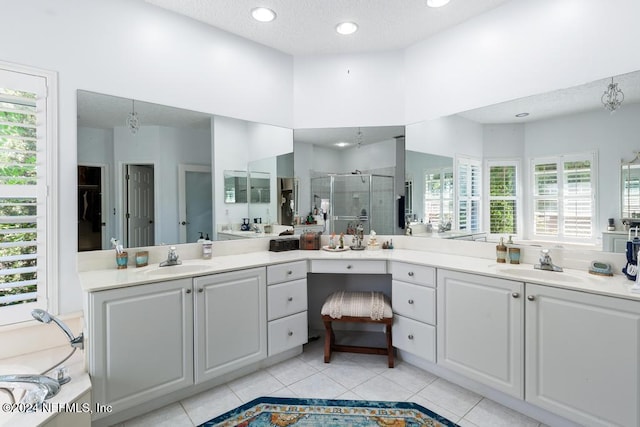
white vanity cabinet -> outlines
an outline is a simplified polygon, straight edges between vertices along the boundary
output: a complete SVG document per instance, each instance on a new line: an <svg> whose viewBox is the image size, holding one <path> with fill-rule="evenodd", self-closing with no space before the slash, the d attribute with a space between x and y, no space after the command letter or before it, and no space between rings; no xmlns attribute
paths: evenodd
<svg viewBox="0 0 640 427"><path fill-rule="evenodd" d="M267 357L266 314L266 276L264 267L260 267L193 278L195 297L195 382L199 383L217 377L261 360Z"/></svg>
<svg viewBox="0 0 640 427"><path fill-rule="evenodd" d="M307 261L299 261L267 266L267 286L268 348L268 355L271 356L307 343L308 337L307 292Z"/></svg>
<svg viewBox="0 0 640 427"><path fill-rule="evenodd" d="M394 314L394 322L392 331L394 347L416 355L435 364L436 358L436 270L431 267L394 261L389 263L392 276L392 303Z"/></svg>
<svg viewBox="0 0 640 427"><path fill-rule="evenodd" d="M524 345L524 283L508 280L446 270L437 269L437 363L442 366L515 397L524 398L524 361L523 357Z"/></svg>
<svg viewBox="0 0 640 427"><path fill-rule="evenodd" d="M88 294L88 363L91 376L93 401L113 405L114 413L160 397L193 384L193 307L192 280L189 278L95 292ZM101 416L94 414L94 419Z"/></svg>
<svg viewBox="0 0 640 427"><path fill-rule="evenodd" d="M534 404L586 426L640 426L640 302L538 285L526 284L526 400Z"/></svg>

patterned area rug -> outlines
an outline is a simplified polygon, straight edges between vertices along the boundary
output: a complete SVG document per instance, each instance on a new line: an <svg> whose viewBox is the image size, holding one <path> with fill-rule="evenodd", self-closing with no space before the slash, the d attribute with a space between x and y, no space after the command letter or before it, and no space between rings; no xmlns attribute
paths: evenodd
<svg viewBox="0 0 640 427"><path fill-rule="evenodd" d="M227 426L258 427L284 427L289 426L302 427L341 426L364 427L374 426L387 427L413 427L422 426L437 427L441 426L452 427L458 427L458 425L439 415L417 404L408 402L390 402L351 400L336 400L260 397L237 408L219 416L201 425L200 427Z"/></svg>

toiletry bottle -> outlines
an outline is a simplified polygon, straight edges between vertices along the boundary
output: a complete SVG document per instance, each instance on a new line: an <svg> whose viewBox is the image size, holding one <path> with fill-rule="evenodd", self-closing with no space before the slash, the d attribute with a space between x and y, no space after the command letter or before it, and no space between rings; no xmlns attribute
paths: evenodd
<svg viewBox="0 0 640 427"><path fill-rule="evenodd" d="M497 262L500 263L504 263L506 262L507 252L507 248L504 243L504 239L502 236L499 243L496 247Z"/></svg>
<svg viewBox="0 0 640 427"><path fill-rule="evenodd" d="M207 239L202 242L202 258L205 259L211 259L212 257L212 241L208 239L208 235L207 234Z"/></svg>
<svg viewBox="0 0 640 427"><path fill-rule="evenodd" d="M197 232L200 234L198 239L197 242L197 243L201 243L204 242L205 238L204 237L203 232Z"/></svg>

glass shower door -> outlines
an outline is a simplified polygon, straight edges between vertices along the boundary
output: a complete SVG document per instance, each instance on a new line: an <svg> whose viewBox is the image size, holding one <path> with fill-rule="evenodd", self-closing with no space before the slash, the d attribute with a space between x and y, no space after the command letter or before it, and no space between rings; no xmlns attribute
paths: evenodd
<svg viewBox="0 0 640 427"><path fill-rule="evenodd" d="M365 234L370 233L370 203L371 179L370 175L333 175L332 202L333 211L332 220L332 232L338 233L353 233L357 225L361 223L363 225Z"/></svg>

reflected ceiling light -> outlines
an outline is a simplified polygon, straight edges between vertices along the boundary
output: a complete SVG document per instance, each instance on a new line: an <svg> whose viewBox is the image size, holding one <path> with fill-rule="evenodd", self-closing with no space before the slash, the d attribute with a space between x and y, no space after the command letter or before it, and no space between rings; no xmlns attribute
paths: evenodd
<svg viewBox="0 0 640 427"><path fill-rule="evenodd" d="M612 113L618 109L621 105L624 100L624 93L618 88L618 84L613 82L613 77L610 84L601 97L601 101L605 108Z"/></svg>
<svg viewBox="0 0 640 427"><path fill-rule="evenodd" d="M427 0L427 5L434 8L441 7L449 3L450 0Z"/></svg>
<svg viewBox="0 0 640 427"><path fill-rule="evenodd" d="M132 134L136 134L140 127L140 121L138 117L138 115L135 111L135 102L132 98L132 110L128 115L126 120L125 123L129 130Z"/></svg>
<svg viewBox="0 0 640 427"><path fill-rule="evenodd" d="M514 116L520 118L529 116L530 113L524 112L520 113L519 113Z"/></svg>
<svg viewBox="0 0 640 427"><path fill-rule="evenodd" d="M347 142L341 142L343 141L335 143L336 146L341 148L351 145Z"/></svg>
<svg viewBox="0 0 640 427"><path fill-rule="evenodd" d="M349 35L354 33L358 30L358 26L356 23L352 22L342 22L336 26L336 30L339 34L344 35Z"/></svg>
<svg viewBox="0 0 640 427"><path fill-rule="evenodd" d="M259 7L252 9L251 14L254 19L260 22L269 22L273 21L276 17L276 13L272 10L268 8L264 7Z"/></svg>

